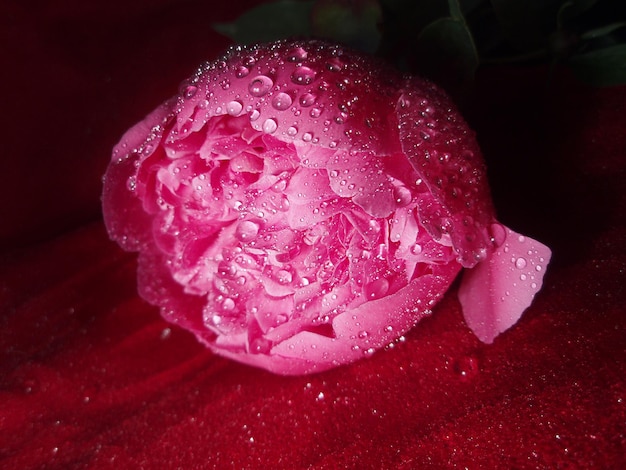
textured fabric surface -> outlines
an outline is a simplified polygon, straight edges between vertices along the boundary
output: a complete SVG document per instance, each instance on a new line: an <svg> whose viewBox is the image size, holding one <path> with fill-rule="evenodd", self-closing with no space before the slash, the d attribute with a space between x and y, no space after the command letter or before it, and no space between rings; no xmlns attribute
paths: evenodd
<svg viewBox="0 0 626 470"><path fill-rule="evenodd" d="M474 98L463 106L484 151L498 217L504 223L549 245L555 253L541 292L517 325L487 346L475 338L464 323L455 286L423 322L394 347L352 365L308 377L280 377L215 356L196 342L192 335L162 321L157 310L136 296L136 260L107 239L99 214L100 179L113 146L124 131L175 90L200 61L217 56L229 42L209 29L212 22L230 20L254 2L237 4L237 10L216 9L207 2L77 2L68 0L52 6L3 3L3 72L3 170L0 174L2 256L0 260L0 467L8 469L79 468L623 468L626 464L626 326L624 322L626 253L626 88L590 90L561 72L546 86L548 73L542 68L484 69L480 73Z"/></svg>

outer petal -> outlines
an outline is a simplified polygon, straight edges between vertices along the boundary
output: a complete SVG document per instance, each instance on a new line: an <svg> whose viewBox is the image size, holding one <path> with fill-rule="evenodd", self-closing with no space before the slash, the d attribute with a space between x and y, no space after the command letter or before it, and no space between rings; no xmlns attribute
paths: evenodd
<svg viewBox="0 0 626 470"><path fill-rule="evenodd" d="M311 331L302 331L275 346L266 354L248 354L219 350L221 355L283 375L293 375L315 373L355 361L392 342L411 328L422 318L430 313L432 306L441 298L460 270L460 266L456 262L433 267L433 273L415 280L394 294L372 301L366 302L357 308L349 310L337 316L332 322L332 335L326 335Z"/></svg>
<svg viewBox="0 0 626 470"><path fill-rule="evenodd" d="M537 241L519 234L505 227L506 239L492 254L488 259L478 264L473 268L464 272L462 283L459 290L459 297L467 324L480 340L487 343L492 343L495 337L515 324L541 287L545 270L552 254L549 248Z"/></svg>
<svg viewBox="0 0 626 470"><path fill-rule="evenodd" d="M434 85L419 79L407 81L406 88L396 105L402 149L421 179L428 187L436 201L431 204L428 213L421 211L422 221L434 238L439 239L444 233L450 235L460 263L470 268L483 259L492 248L491 236L487 229L495 217L490 196L485 167L480 150L472 132L448 97Z"/></svg>

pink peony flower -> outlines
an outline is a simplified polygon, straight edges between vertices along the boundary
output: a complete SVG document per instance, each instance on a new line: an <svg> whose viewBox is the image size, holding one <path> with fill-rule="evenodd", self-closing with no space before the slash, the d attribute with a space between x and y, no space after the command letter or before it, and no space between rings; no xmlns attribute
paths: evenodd
<svg viewBox="0 0 626 470"><path fill-rule="evenodd" d="M459 294L468 326L486 343L515 323L539 289L551 253L548 248L501 225L494 217L483 161L473 134L442 90L422 79L404 76L367 57L323 42L301 41L232 49L225 58L205 65L181 87L180 94L162 105L126 133L116 148L104 179L103 208L109 235L125 249L139 252L138 283L141 296L160 308L164 318L191 331L217 354L283 374L305 374L355 361L392 342L430 313L462 268L466 268Z"/></svg>

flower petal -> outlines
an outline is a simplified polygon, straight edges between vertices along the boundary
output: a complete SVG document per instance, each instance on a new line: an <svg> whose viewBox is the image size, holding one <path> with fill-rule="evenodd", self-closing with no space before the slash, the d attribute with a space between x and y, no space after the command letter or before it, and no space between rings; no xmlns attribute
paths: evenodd
<svg viewBox="0 0 626 470"><path fill-rule="evenodd" d="M480 150L472 132L450 100L443 92L429 82L414 80L407 82L407 87L396 105L402 149L417 172L435 198L441 209L429 213L423 222L436 240L441 236L440 230L443 226L450 233L459 261L466 267L471 267L484 258L492 246L487 228L494 217L485 169Z"/></svg>
<svg viewBox="0 0 626 470"><path fill-rule="evenodd" d="M480 340L487 343L493 342L494 338L515 324L525 310L531 303L535 295L541 288L546 268L552 254L549 248L537 241L519 234L505 227L506 239L487 260L464 272L462 283L459 290L459 297L467 324Z"/></svg>

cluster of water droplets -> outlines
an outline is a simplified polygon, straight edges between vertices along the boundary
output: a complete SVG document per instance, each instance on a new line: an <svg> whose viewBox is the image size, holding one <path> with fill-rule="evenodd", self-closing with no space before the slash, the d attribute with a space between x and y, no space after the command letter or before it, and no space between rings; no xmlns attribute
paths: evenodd
<svg viewBox="0 0 626 470"><path fill-rule="evenodd" d="M183 117L177 132L185 135L189 130L188 120L207 120L212 116L226 114L233 116L247 115L255 129L282 139L307 144L318 144L327 148L342 148L382 150L381 137L393 131L393 126L381 112L393 111L393 96L398 90L389 84L384 90L378 90L371 78L372 70L378 66L359 56L345 54L341 47L318 42L287 43L278 42L269 47L233 47L225 58L202 66L193 78L181 85L178 115Z"/></svg>

